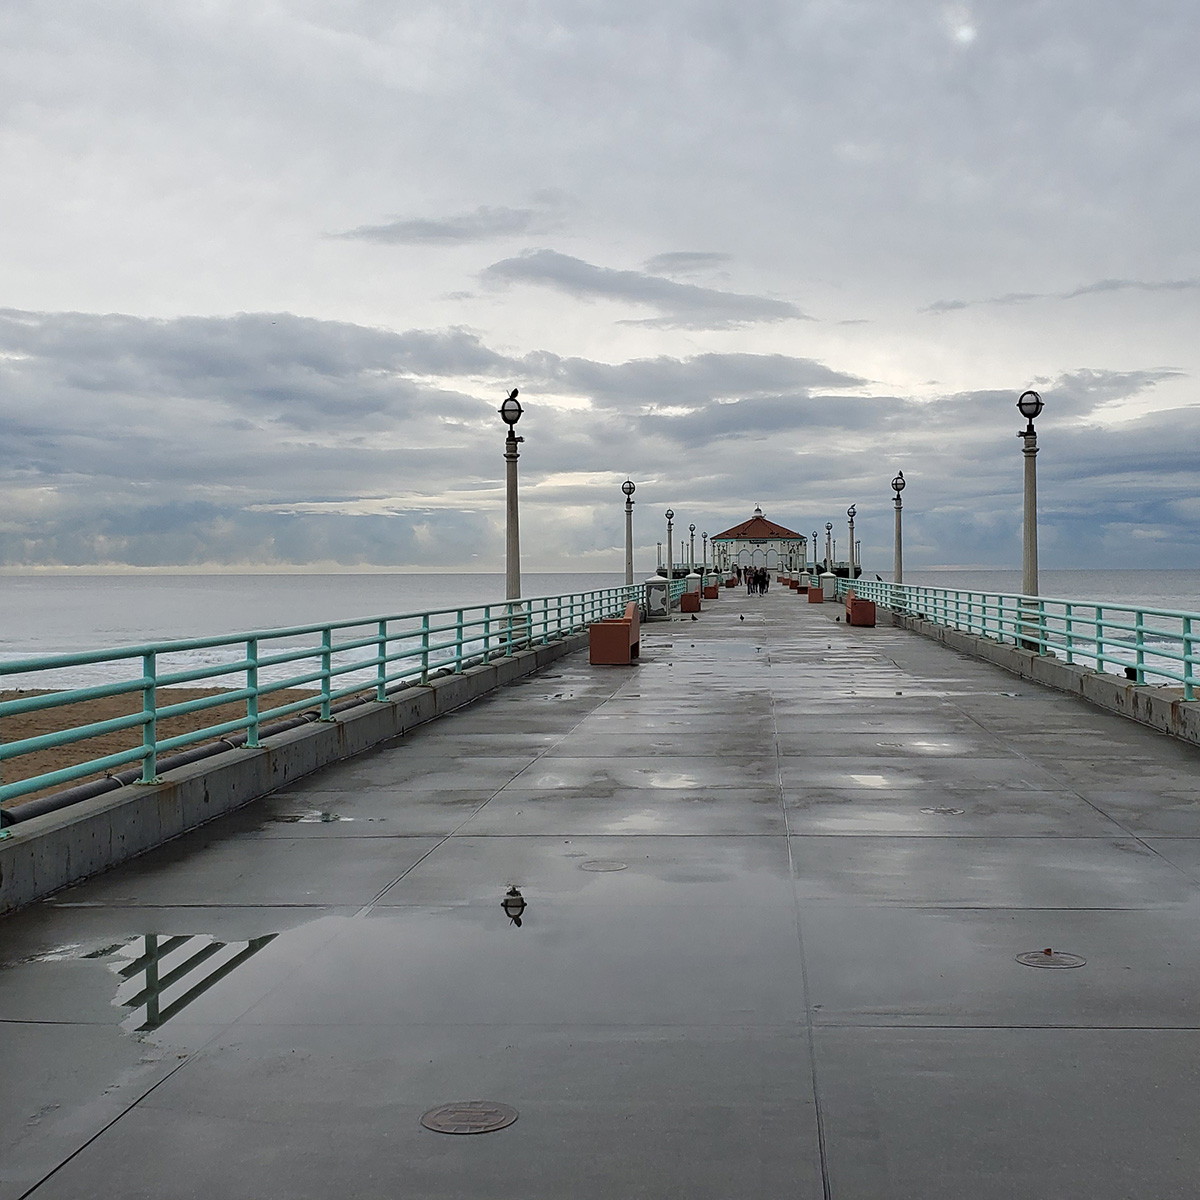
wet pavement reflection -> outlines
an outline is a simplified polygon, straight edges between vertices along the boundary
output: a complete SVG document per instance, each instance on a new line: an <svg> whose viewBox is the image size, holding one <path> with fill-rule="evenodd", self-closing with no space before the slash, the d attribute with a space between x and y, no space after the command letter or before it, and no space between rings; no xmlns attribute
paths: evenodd
<svg viewBox="0 0 1200 1200"><path fill-rule="evenodd" d="M1200 1174L1200 1154L1179 1123L1193 1101L1200 988L1200 805L1196 752L896 630L851 628L774 590L764 598L729 592L688 628L646 626L639 667L591 669L582 655L0 922L0 1199L156 1196L708 1197L1081 1195L1116 1200L1125 1186L1097 1154L1138 1130L1139 1187L1147 1195L1183 1195ZM437 1137L420 1119L439 1106L472 1114L481 1105L521 1115L482 1138ZM1085 959L1075 971L1029 971L1016 956L1044 946ZM999 1166L970 1176L945 1166L947 1147L969 1160L983 1137ZM1054 1074L1032 1083L1024 1061Z"/></svg>

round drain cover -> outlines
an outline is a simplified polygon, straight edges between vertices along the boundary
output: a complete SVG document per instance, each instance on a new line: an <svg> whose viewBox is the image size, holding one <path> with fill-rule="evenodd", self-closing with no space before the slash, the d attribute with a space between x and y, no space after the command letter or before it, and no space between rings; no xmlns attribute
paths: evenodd
<svg viewBox="0 0 1200 1200"><path fill-rule="evenodd" d="M446 1104L427 1111L421 1118L421 1124L431 1131L449 1134L478 1134L502 1129L514 1123L519 1118L516 1108L497 1102L484 1100L473 1100Z"/></svg>
<svg viewBox="0 0 1200 1200"><path fill-rule="evenodd" d="M582 869L593 872L613 872L627 869L627 864L625 863L613 860L589 860L580 864Z"/></svg>
<svg viewBox="0 0 1200 1200"><path fill-rule="evenodd" d="M920 810L922 814L929 815L963 815L965 810L961 808L951 807L927 807Z"/></svg>
<svg viewBox="0 0 1200 1200"><path fill-rule="evenodd" d="M1084 957L1066 952L1041 950L1028 952L1016 956L1016 961L1024 965L1041 968L1066 969L1082 967L1087 962Z"/></svg>

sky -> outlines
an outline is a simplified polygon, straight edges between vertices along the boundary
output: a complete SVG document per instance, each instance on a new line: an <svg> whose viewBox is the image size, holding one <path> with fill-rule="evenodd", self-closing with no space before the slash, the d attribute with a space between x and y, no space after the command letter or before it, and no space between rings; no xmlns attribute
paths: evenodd
<svg viewBox="0 0 1200 1200"><path fill-rule="evenodd" d="M1040 551L1042 567L1200 567L1200 221L1200 7L1185 0L988 0L972 4L911 0L512 0L188 0L4 0L0 31L0 568L107 565L496 571L504 567L503 396L521 389L521 540L526 571L623 569L623 479L633 478L638 564L650 572L669 506L679 524L714 533L763 511L801 533L844 521L853 502L865 569L886 572L892 557L891 477L905 471L905 566L1020 566L1022 464L1017 395L1038 388Z"/></svg>

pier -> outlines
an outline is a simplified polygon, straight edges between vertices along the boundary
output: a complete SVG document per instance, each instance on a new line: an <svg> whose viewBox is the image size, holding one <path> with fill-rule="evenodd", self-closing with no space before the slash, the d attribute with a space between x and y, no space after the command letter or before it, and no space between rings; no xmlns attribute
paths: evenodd
<svg viewBox="0 0 1200 1200"><path fill-rule="evenodd" d="M0 1198L345 1197L831 1197L837 1200L1194 1197L1200 1172L1194 1113L1200 1081L1200 829L1196 748L898 628L848 628L837 604L809 605L783 587L760 597L729 588L698 617L644 625L638 666L589 667L585 650L0 921ZM431 1109L479 1100L495 1107L458 1110L457 1123L516 1120L495 1131L455 1137L421 1124Z"/></svg>

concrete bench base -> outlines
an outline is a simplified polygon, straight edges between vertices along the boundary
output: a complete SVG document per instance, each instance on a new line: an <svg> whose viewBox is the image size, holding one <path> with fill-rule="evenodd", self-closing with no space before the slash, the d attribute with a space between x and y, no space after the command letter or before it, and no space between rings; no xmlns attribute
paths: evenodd
<svg viewBox="0 0 1200 1200"><path fill-rule="evenodd" d="M847 600L846 607L847 623L853 626L876 627L876 608L874 602L855 598Z"/></svg>

